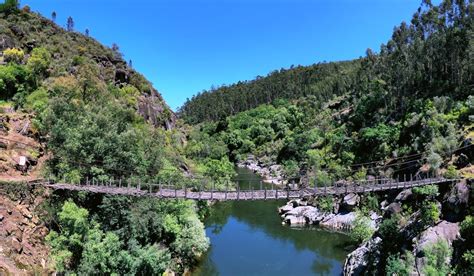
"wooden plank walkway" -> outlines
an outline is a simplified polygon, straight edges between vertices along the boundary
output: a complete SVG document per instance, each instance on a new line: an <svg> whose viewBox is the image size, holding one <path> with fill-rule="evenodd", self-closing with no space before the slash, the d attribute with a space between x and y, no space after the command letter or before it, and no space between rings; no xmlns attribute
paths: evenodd
<svg viewBox="0 0 474 276"><path fill-rule="evenodd" d="M335 186L308 188L299 190L281 189L257 190L240 190L218 191L211 190L199 191L188 189L165 187L155 184L139 184L135 187L125 186L116 186L110 183L103 183L103 185L93 184L83 185L63 183L55 183L43 182L35 183L35 185L40 185L57 190L85 191L95 193L99 193L115 195L142 196L148 196L162 198L177 198L197 200L218 200L222 201L229 200L257 200L280 199L288 199L299 198L309 195L342 195L350 193L363 193L383 191L408 188L429 185L449 184L458 181L458 179L430 178L425 179L406 181L399 181L385 180L381 183L377 183L381 180L373 181L366 181L354 184L339 187Z"/></svg>

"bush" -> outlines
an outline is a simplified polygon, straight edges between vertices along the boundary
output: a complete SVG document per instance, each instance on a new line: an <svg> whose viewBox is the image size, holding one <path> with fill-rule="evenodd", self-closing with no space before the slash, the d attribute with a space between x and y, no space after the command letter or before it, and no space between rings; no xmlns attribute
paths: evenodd
<svg viewBox="0 0 474 276"><path fill-rule="evenodd" d="M444 172L444 177L448 179L455 179L459 177L459 174L454 165L449 165L445 173Z"/></svg>
<svg viewBox="0 0 474 276"><path fill-rule="evenodd" d="M411 275L412 272L415 264L415 259L412 253L407 251L406 251L403 257L401 257L398 255L390 255L387 260L387 263L385 269L385 273L387 276L391 276L395 275L399 276L406 275Z"/></svg>
<svg viewBox="0 0 474 276"><path fill-rule="evenodd" d="M41 76L45 75L51 61L51 54L44 48L40 47L38 48L34 48L32 51L31 55L28 59L27 65L30 70L35 74Z"/></svg>
<svg viewBox="0 0 474 276"><path fill-rule="evenodd" d="M367 217L363 215L358 213L356 216L353 227L350 233L350 237L356 242L360 243L369 240L372 236L375 230L371 227L371 220Z"/></svg>
<svg viewBox="0 0 474 276"><path fill-rule="evenodd" d="M21 63L24 57L24 53L23 50L15 48L9 48L3 51L4 60L7 62L11 62L16 63L18 64Z"/></svg>
<svg viewBox="0 0 474 276"><path fill-rule="evenodd" d="M327 197L322 197L318 198L318 201L317 201L319 209L324 212L332 212L333 210L333 197L329 196L325 196Z"/></svg>
<svg viewBox="0 0 474 276"><path fill-rule="evenodd" d="M426 186L419 187L415 187L413 188L413 192L415 195L422 196L426 198L430 198L431 199L435 198L438 194L438 186L436 185L424 185Z"/></svg>
<svg viewBox="0 0 474 276"><path fill-rule="evenodd" d="M430 226L436 223L439 219L440 215L440 211L436 203L432 202L425 202L422 206L420 212L421 210L421 221L424 227L429 226Z"/></svg>
<svg viewBox="0 0 474 276"><path fill-rule="evenodd" d="M448 275L450 272L450 268L449 261L451 257L452 251L448 244L446 240L439 240L439 241L430 246L423 251L425 251L425 255L427 262L424 268L425 275Z"/></svg>
<svg viewBox="0 0 474 276"><path fill-rule="evenodd" d="M364 197L361 203L361 212L366 215L370 214L371 211L376 212L380 211L379 210L379 203L376 195L372 194L368 194L368 195Z"/></svg>

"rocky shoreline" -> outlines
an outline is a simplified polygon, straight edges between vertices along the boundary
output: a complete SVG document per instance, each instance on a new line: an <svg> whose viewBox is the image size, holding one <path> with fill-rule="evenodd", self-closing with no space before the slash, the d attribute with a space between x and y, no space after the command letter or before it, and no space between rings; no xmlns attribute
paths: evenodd
<svg viewBox="0 0 474 276"><path fill-rule="evenodd" d="M254 156L249 155L246 160L241 161L237 163L237 166L241 168L246 168L261 176L264 182L279 185L283 185L287 183L283 178L283 170L282 166L277 164L267 165L260 161L255 159Z"/></svg>
<svg viewBox="0 0 474 276"><path fill-rule="evenodd" d="M279 208L278 211L282 219L282 223L293 226L312 225L317 225L328 230L339 231L350 231L353 227L354 222L356 219L356 212L352 210L344 199L342 201L344 208L342 208L336 212L332 212L324 211L314 206L312 206L309 200L301 199L290 200L286 205ZM371 220L370 226L375 230L382 218L375 212L371 212L369 216ZM355 195L351 194L348 196L352 197ZM334 205L338 205L337 201Z"/></svg>
<svg viewBox="0 0 474 276"><path fill-rule="evenodd" d="M414 256L413 264L409 269L411 275L425 275L424 270L427 264L426 251L440 241L446 242L450 249L454 251L455 244L461 242L460 225L467 207L470 191L469 185L463 181L441 191L435 204L440 213L439 219L429 226L417 231L422 219L421 210L415 210L403 225L399 225L399 233L403 241L399 246ZM326 204L324 208L320 207L321 202L328 199L320 197L308 197L288 201L287 204L277 209L284 224L292 226L315 225L333 231L350 232L353 228L357 215L357 211L361 206L365 195L349 194L343 197L331 197L331 205ZM382 262L384 238L378 231L379 227L384 220L396 215L401 215L403 211L403 206L415 200L416 196L412 189L405 189L392 194L382 193L378 195L381 200L377 210L369 211L370 227L375 231L373 236L361 244L346 257L343 269L343 275L352 275L379 274L384 270L380 265ZM451 261L447 259L447 264Z"/></svg>

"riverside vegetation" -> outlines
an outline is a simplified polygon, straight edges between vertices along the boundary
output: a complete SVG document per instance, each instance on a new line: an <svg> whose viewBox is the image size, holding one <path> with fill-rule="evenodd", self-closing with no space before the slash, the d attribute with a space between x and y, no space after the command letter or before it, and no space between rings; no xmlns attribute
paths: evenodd
<svg viewBox="0 0 474 276"><path fill-rule="evenodd" d="M88 35L74 31L74 20L69 17L66 30L55 24L56 13L50 20L31 12L27 5L20 10L18 1L8 0L0 8L0 90L2 135L12 140L11 119L19 115L30 120L24 137L40 144L39 148L27 153L28 159L41 168L41 175L74 182L93 177L104 181L120 178L155 182L171 180L191 186L196 184L188 177L203 178L221 188L234 176L234 164L244 161L251 155L264 167L281 166L284 177L328 186L338 180L350 181L370 177L437 174L449 178L474 178L473 166L474 106L473 55L474 51L473 4L465 0L446 0L437 6L425 0L410 22L396 27L391 38L377 53L369 49L366 56L352 61L293 67L273 72L267 76L203 92L186 102L176 116L166 105L160 95L145 78L124 61L117 45L105 47ZM49 215L42 218L50 230L46 240L51 248L52 270L65 273L134 274L145 275L187 271L209 247L201 219L208 209L207 204L184 201L166 201L62 192L57 192L49 196L43 207ZM391 195L379 194L364 197L357 206L357 216L352 234L356 243L362 243L368 254L350 253L349 263L358 256L365 260L377 260L378 266L359 266L362 270L348 269L347 274L372 273L405 275L414 272L431 275L443 275L448 273L471 274L474 270L473 212L471 205L461 204L458 216L448 217L439 203L449 192L429 186L411 190L415 197L400 202L400 211L385 214L375 230L368 228L368 211L379 212L380 204ZM416 238L422 243L424 237L448 220L459 227L461 243L437 241L426 246L419 252L406 238ZM325 198L314 201L318 209L331 211L335 199ZM8 159L1 157L2 171L14 170ZM424 254L422 265L416 255Z"/></svg>

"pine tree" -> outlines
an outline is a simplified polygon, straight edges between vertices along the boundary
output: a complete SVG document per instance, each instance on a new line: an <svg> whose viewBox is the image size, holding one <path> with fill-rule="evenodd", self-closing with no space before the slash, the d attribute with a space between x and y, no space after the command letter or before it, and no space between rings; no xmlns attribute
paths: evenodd
<svg viewBox="0 0 474 276"><path fill-rule="evenodd" d="M56 20L57 15L55 11L53 11L51 15L51 18L54 23Z"/></svg>
<svg viewBox="0 0 474 276"><path fill-rule="evenodd" d="M67 20L67 31L72 32L74 31L74 21L72 17L70 15Z"/></svg>

